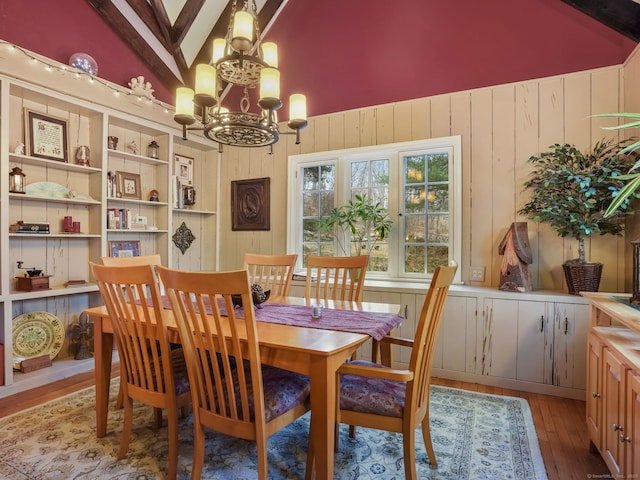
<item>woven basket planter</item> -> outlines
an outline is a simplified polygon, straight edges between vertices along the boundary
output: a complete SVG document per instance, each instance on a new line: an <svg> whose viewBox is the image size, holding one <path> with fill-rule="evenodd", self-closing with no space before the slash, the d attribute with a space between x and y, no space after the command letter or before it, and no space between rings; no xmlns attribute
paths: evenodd
<svg viewBox="0 0 640 480"><path fill-rule="evenodd" d="M574 260L563 263L563 267L568 288L570 294L574 295L578 295L580 291L597 292L599 287L603 267L602 263L589 262L583 263Z"/></svg>

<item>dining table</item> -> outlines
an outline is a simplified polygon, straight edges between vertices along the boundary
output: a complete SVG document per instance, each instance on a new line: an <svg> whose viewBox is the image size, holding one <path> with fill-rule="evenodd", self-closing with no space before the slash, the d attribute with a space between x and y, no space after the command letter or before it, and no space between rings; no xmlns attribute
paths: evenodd
<svg viewBox="0 0 640 480"><path fill-rule="evenodd" d="M317 479L333 479L334 461L336 406L336 373L339 367L353 355L357 348L371 338L379 339L401 323L403 317L399 315L400 305L381 303L323 300L322 316L314 319L311 314L317 301L309 301L302 297L276 297L255 308L261 361L266 364L308 375L310 379L311 431L313 432L315 473ZM94 341L96 407L96 437L104 437L107 433L109 394L114 344L113 325L105 306L96 306L83 311L93 319ZM171 343L180 343L177 326L167 303L163 312Z"/></svg>

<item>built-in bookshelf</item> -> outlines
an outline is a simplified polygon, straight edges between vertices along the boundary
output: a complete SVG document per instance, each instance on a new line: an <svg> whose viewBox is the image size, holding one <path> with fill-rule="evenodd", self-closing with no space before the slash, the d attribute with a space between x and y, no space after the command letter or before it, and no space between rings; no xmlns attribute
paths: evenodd
<svg viewBox="0 0 640 480"><path fill-rule="evenodd" d="M0 398L45 383L93 368L93 360L75 360L68 331L85 309L103 303L91 276L89 264L111 254L114 244L134 244L139 255L160 254L164 265L195 270L216 270L217 264L218 146L212 142L196 135L185 141L165 113L128 102L111 101L104 95L85 95L84 87L75 89L73 74L66 80L57 78L42 85L25 80L0 59L0 158L0 247L0 343L4 345L0 379ZM41 311L56 315L65 327L65 340L51 367L34 372L22 373L13 369L13 320L21 314ZM175 170L187 156L191 161L190 205L178 203L175 182L182 172ZM26 291L16 278L26 276L30 270L39 270L48 280L47 289ZM8 177L16 166L25 176L25 192L10 191ZM19 223L43 226L41 231L26 232L17 227ZM189 231L194 238L184 249L184 231ZM39 118L51 137L41 136ZM155 151L147 149L153 143Z"/></svg>

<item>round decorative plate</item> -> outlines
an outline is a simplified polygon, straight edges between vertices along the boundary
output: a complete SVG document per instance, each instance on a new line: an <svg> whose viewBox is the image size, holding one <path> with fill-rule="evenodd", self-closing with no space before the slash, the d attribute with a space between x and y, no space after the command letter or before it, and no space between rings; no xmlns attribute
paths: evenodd
<svg viewBox="0 0 640 480"><path fill-rule="evenodd" d="M14 359L18 358L22 360L47 354L53 360L62 348L65 336L65 331L64 326L60 319L54 315L44 311L35 311L22 314L13 319L13 355Z"/></svg>

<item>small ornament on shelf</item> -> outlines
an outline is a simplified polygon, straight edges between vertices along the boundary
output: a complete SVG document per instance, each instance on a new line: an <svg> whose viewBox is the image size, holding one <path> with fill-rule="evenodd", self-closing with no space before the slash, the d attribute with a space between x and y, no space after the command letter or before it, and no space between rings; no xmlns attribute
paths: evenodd
<svg viewBox="0 0 640 480"><path fill-rule="evenodd" d="M152 140L148 146L148 155L150 158L157 159L159 158L159 144L155 141L157 140Z"/></svg>
<svg viewBox="0 0 640 480"><path fill-rule="evenodd" d="M11 193L15 193L26 194L26 174L23 173L21 168L15 166L9 174L9 190Z"/></svg>
<svg viewBox="0 0 640 480"><path fill-rule="evenodd" d="M150 82L145 82L144 76L139 76L137 77L133 77L128 84L134 94L147 97L153 100L153 94L154 90Z"/></svg>
<svg viewBox="0 0 640 480"><path fill-rule="evenodd" d="M14 153L18 155L24 155L25 153L25 144L21 141L20 140L14 150Z"/></svg>
<svg viewBox="0 0 640 480"><path fill-rule="evenodd" d="M132 140L127 147L133 154L139 154L139 148L135 140Z"/></svg>

